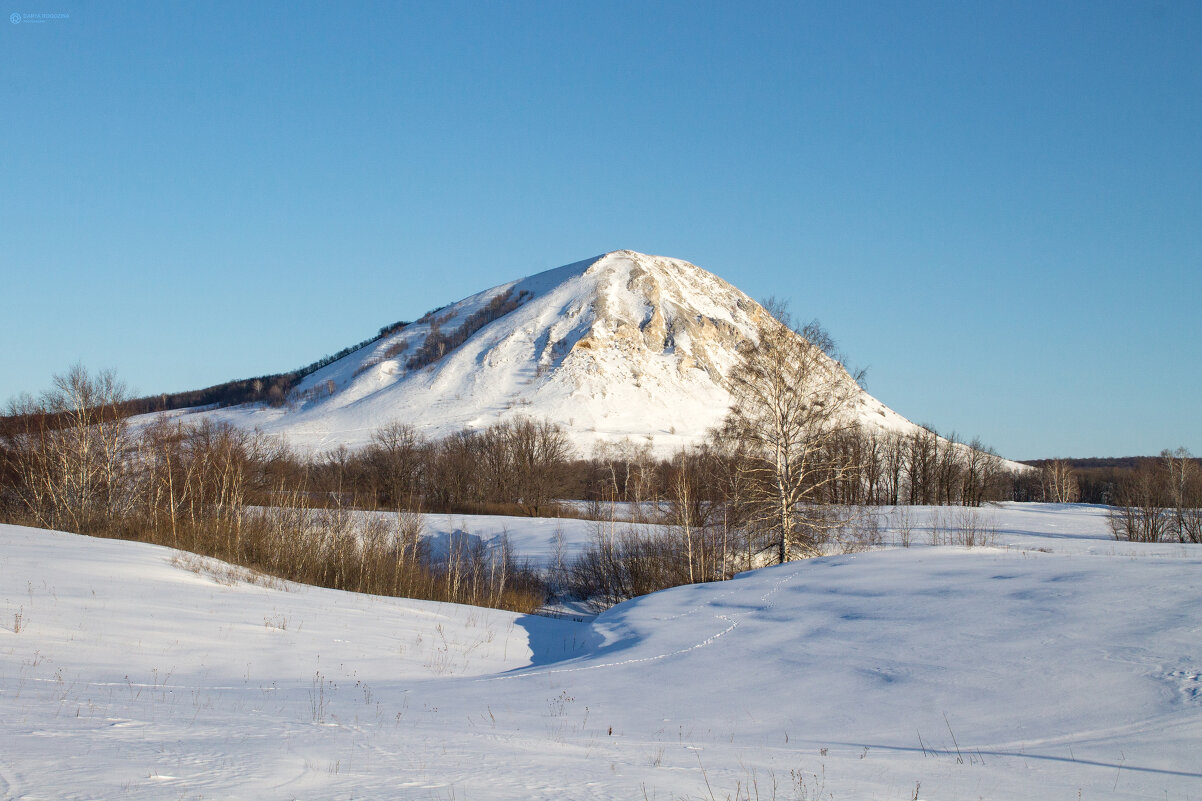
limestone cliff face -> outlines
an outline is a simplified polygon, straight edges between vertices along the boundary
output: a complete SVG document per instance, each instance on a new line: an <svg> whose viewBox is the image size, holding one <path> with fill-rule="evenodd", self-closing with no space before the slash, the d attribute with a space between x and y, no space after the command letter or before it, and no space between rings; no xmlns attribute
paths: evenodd
<svg viewBox="0 0 1202 801"><path fill-rule="evenodd" d="M572 346L572 359L584 361L607 349L622 352L637 363L661 357L671 360L679 373L700 369L718 384L723 382L739 346L754 336L765 313L759 305L726 282L687 262L620 250L602 257L585 272L595 280L598 292L593 304L593 319L587 333Z"/></svg>

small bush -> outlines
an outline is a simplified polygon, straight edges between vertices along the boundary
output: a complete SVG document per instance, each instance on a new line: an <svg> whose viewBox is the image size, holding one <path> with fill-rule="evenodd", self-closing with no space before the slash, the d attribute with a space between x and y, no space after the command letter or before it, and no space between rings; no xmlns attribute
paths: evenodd
<svg viewBox="0 0 1202 801"><path fill-rule="evenodd" d="M388 360L404 352L408 349L408 340L400 340L387 346L381 355L381 360Z"/></svg>
<svg viewBox="0 0 1202 801"><path fill-rule="evenodd" d="M560 580L571 596L585 601L600 611L624 600L696 581L710 581L725 578L726 559L721 558L722 544L716 531L700 530L693 532L694 568L690 577L688 543L678 532L644 532L633 526L610 532L603 524L595 528L592 543L567 566L567 575ZM711 572L698 572L699 565L710 565Z"/></svg>

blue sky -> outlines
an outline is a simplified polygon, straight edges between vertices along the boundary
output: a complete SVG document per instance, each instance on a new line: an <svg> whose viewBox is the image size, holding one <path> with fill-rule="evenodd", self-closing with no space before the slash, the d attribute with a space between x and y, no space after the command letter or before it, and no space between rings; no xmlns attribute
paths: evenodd
<svg viewBox="0 0 1202 801"><path fill-rule="evenodd" d="M820 318L855 365L868 367L868 390L909 418L985 441L1012 458L1146 454L1181 445L1202 452L1202 3L653 3L112 3L18 0L0 20L0 400L41 389L73 362L116 370L139 393L179 390L298 367L403 319L507 280L622 247L689 259L758 298L788 298L796 318ZM70 15L37 23L28 16L45 11Z"/></svg>

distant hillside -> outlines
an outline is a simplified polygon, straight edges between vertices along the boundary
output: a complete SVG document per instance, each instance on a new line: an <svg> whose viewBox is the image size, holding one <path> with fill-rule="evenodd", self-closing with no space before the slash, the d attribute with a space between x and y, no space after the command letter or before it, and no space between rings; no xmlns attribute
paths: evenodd
<svg viewBox="0 0 1202 801"><path fill-rule="evenodd" d="M200 391L146 399L146 412L208 405L201 413L240 427L280 435L300 449L317 452L343 446L354 449L367 445L374 430L397 421L410 423L426 436L439 437L528 415L561 424L581 454L600 444L626 440L649 444L661 456L702 440L725 416L731 401L725 378L741 358L740 349L755 341L768 314L762 306L726 281L686 261L625 251L617 251L491 288L436 311L411 324L387 327L376 337L321 360L302 371L237 382ZM856 386L855 416L870 429L909 433L917 427ZM854 383L839 363L830 359L829 370Z"/></svg>
<svg viewBox="0 0 1202 801"><path fill-rule="evenodd" d="M129 401L126 407L132 415L201 407L223 407L260 403L273 407L285 405L296 386L308 375L373 343L408 326L409 322L399 321L380 329L376 335L318 360L294 371L233 380L198 390L144 396Z"/></svg>

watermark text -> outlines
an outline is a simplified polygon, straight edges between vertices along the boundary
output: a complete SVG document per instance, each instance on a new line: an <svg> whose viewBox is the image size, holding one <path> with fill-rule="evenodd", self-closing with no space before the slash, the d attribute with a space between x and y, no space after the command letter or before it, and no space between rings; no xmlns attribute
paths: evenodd
<svg viewBox="0 0 1202 801"><path fill-rule="evenodd" d="M9 17L10 22L14 25L27 24L35 24L66 20L70 18L70 14L61 12L12 12Z"/></svg>

